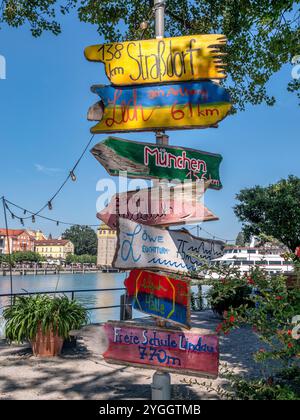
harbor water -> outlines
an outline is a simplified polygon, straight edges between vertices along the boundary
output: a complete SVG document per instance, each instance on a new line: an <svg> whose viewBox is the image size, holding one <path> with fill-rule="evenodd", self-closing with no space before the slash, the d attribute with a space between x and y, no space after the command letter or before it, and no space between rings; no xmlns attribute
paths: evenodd
<svg viewBox="0 0 300 420"><path fill-rule="evenodd" d="M107 289L124 288L124 281L127 275L127 272L119 273L112 273L94 272L96 273L76 274L61 274L13 276L13 293L55 291L59 294L61 291L72 290ZM126 290L108 290L101 292L90 291L84 292L75 292L74 297L86 307L103 307L120 305L120 297ZM98 309L90 311L90 322L95 323L104 322L108 320L120 320L120 307ZM0 295L10 293L10 276L0 276ZM3 320L1 316L4 307L9 304L11 298L5 297L0 297L0 336L3 336ZM145 316L142 312L133 311L133 317L138 318ZM191 288L196 292L198 288ZM71 297L70 293L66 295Z"/></svg>

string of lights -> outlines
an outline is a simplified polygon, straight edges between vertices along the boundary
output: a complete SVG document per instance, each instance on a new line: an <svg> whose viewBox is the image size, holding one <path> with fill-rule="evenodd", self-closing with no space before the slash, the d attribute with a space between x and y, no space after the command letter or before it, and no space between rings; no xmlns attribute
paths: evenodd
<svg viewBox="0 0 300 420"><path fill-rule="evenodd" d="M66 225L71 226L75 225L77 226L81 224L77 223L68 222L60 220L59 220L38 214L30 210L24 208L8 200L4 197L3 198L6 209L10 214L12 219L16 219L20 221L21 225L23 226L25 225L24 218L20 217L21 216L16 216L9 206L8 203L12 206L13 206L21 210L22 210L30 215L25 219L31 218L32 223L36 223L36 217L49 221L54 222L57 226L62 225ZM97 227L100 225L98 224L84 224L84 226L91 227Z"/></svg>
<svg viewBox="0 0 300 420"><path fill-rule="evenodd" d="M25 211L30 214L32 219L32 223L35 223L35 217L37 216L39 218L56 223L57 226L62 225L69 225L67 226L80 225L77 223L75 223L63 221L40 215L37 215L34 212L24 208L8 200L3 197L4 203L5 206L8 211L13 219L19 219L20 223L24 226L24 221L22 217L15 216L15 215L9 206L8 203L12 206L13 206L23 211ZM199 225L197 225L190 228L190 230L192 230L196 229L204 232L208 235L214 239L218 239L223 241L227 243L231 242L235 242L235 239L227 239L220 237L217 236L211 233ZM84 226L91 227L97 227L100 225L98 224L84 224Z"/></svg>
<svg viewBox="0 0 300 420"><path fill-rule="evenodd" d="M25 220L31 219L32 223L35 223L35 218L38 217L54 221L59 224L59 223L63 224L74 225L71 223L63 222L50 218L45 217L40 215L45 209L52 210L53 208L53 201L58 195L70 179L74 182L77 180L75 173L76 169L89 147L93 140L94 136L93 134L84 148L81 154L69 172L65 179L56 191L38 211L31 211L24 207L18 205L3 197L4 201L5 208L9 211L12 219L18 219L23 226ZM17 208L23 212L22 216L17 215L16 213L11 210L8 204ZM27 217L27 213L29 214Z"/></svg>
<svg viewBox="0 0 300 420"><path fill-rule="evenodd" d="M57 226L62 225L69 225L67 226L80 225L77 223L75 223L63 221L40 215L37 215L33 212L27 209L26 208L26 212L30 214L32 219L32 223L35 223L35 216L39 217L39 218L54 222ZM8 200L3 197L4 203L6 208L10 214L13 219L15 219L13 218L19 219L21 224L24 225L24 221L21 217L15 216L11 209L8 205L8 203L11 205L16 207L21 210L25 211L25 208L22 207ZM230 242L235 242L235 239L227 239L219 237L211 233L199 225L198 225L191 227L190 230L198 229L204 232L208 235L212 237L214 239L218 239L223 241L227 243ZM84 224L84 226L91 227L97 227L100 225L98 224Z"/></svg>
<svg viewBox="0 0 300 420"><path fill-rule="evenodd" d="M216 239L226 242L226 243L231 242L235 242L235 239L227 239L219 237L209 232L205 229L199 225L197 225L193 227L190 230L198 229L204 232L210 236L214 239Z"/></svg>

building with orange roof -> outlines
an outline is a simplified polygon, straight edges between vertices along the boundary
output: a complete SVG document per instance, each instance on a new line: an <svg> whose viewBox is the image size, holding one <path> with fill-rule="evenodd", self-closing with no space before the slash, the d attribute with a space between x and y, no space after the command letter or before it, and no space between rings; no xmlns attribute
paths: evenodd
<svg viewBox="0 0 300 420"><path fill-rule="evenodd" d="M43 240L35 240L35 252L39 253L43 257L46 259L55 260L65 260L69 254L74 254L74 247L73 243L69 240L59 239L47 239Z"/></svg>
<svg viewBox="0 0 300 420"><path fill-rule="evenodd" d="M35 243L35 236L25 229L8 229L8 238L7 236L7 232L5 228L0 228L0 254L9 254L9 248L11 253L21 251L34 251Z"/></svg>

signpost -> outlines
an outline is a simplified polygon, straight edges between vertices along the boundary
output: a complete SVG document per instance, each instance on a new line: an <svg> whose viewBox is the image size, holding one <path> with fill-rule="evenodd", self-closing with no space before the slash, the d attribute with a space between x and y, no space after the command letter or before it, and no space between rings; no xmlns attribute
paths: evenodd
<svg viewBox="0 0 300 420"><path fill-rule="evenodd" d="M223 255L224 242L195 237L185 230L166 230L151 226L142 225L123 218L119 218L117 247L112 267L123 270L134 269L145 269L162 270L175 273L188 275L192 273L197 276L197 269L203 265L203 260L207 262L219 257Z"/></svg>
<svg viewBox="0 0 300 420"><path fill-rule="evenodd" d="M221 58L225 54L221 52L220 47L225 45L227 41L225 35L211 34L206 35L194 35L170 38L143 40L112 43L90 46L85 49L85 57L91 61L102 62L105 66L105 71L108 78L114 85L134 85L154 83L184 81L190 81L202 79L222 79L226 77L225 68Z"/></svg>
<svg viewBox="0 0 300 420"><path fill-rule="evenodd" d="M167 129L205 128L214 126L226 117L231 108L229 93L222 87L210 81L202 81L200 82L180 82L176 84L131 86L120 87L96 85L92 87L92 91L100 96L100 104L103 108L103 116L99 123L90 129L93 134L104 133L140 131L149 131Z"/></svg>
<svg viewBox="0 0 300 420"><path fill-rule="evenodd" d="M196 376L204 376L216 378L218 374L219 349L218 336L213 334L207 334L206 330L193 329L188 332L176 329L160 329L154 326L149 326L146 324L133 324L129 322L124 323L116 321L109 321L103 327L107 342L107 348L103 355L104 359L109 363L119 364L152 369L156 367L163 371Z"/></svg>
<svg viewBox="0 0 300 420"><path fill-rule="evenodd" d="M103 327L107 347L103 354L107 362L160 370L153 377L152 397L170 399L170 378L168 372L205 376L217 377L219 353L217 336L194 328L188 332L180 327L190 328L190 283L188 279L174 278L174 273L187 276L197 276L198 268L204 263L223 255L224 242L192 236L187 230L173 230L163 229L173 225L218 219L199 199L207 187L218 190L222 188L219 172L219 167L222 159L220 155L168 145L168 139L163 130L189 129L214 127L227 116L231 109L229 93L219 85L219 80L226 77L222 48L227 41L224 35L192 35L164 39L164 19L165 1L154 0L156 39L119 42L90 46L85 49L85 57L91 61L102 62L105 66L105 72L112 85L96 85L91 88L101 99L88 110L88 120L98 122L91 130L92 134L102 133L156 131L156 145L109 137L94 147L91 152L110 174L116 176L122 171L132 178L153 179L154 188L116 194L107 207L96 215L112 228L117 228L117 246L112 267L123 270L132 270L125 283L134 308L155 318L159 328L145 320L142 325L109 321ZM176 186L158 185L160 178L171 182ZM197 186L199 180L206 185L200 195ZM177 328L166 328L166 321L175 324ZM186 191L178 181L188 186Z"/></svg>
<svg viewBox="0 0 300 420"><path fill-rule="evenodd" d="M91 152L95 157L104 167L110 175L118 176L120 171L126 172L128 177L132 178L155 179L179 180L183 181L188 179L195 180L201 179L206 180L210 180L209 188L216 189L223 188L220 180L219 169L222 159L221 155L183 147L164 145L156 145L149 143L136 142L113 137L109 137L94 146Z"/></svg>
<svg viewBox="0 0 300 420"><path fill-rule="evenodd" d="M132 299L134 308L149 315L179 324L186 328L190 328L190 280L178 279L165 275L157 274L153 272L141 270L132 270L124 283L127 289L128 294Z"/></svg>
<svg viewBox="0 0 300 420"><path fill-rule="evenodd" d="M166 185L137 191L130 191L114 195L106 208L97 213L97 217L113 229L117 228L119 217L125 218L138 223L154 226L171 226L211 221L219 219L199 201L200 197L204 193L203 188L199 192L195 189L196 183L191 182L172 187Z"/></svg>

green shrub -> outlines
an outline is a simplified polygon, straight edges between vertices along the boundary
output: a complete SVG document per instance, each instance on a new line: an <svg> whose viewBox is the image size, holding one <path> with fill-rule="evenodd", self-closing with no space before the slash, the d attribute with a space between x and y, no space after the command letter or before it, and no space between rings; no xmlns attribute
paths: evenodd
<svg viewBox="0 0 300 420"><path fill-rule="evenodd" d="M75 300L69 300L67 296L51 297L48 295L37 295L35 296L23 296L15 298L12 306L3 310L3 317L5 321L5 335L8 341L15 341L19 343L24 341L33 339L36 335L39 326L41 327L44 334L52 328L55 335L56 331L60 337L65 338L69 337L69 331L73 329L78 329L87 323L88 319L87 310Z"/></svg>
<svg viewBox="0 0 300 420"><path fill-rule="evenodd" d="M247 286L241 286L231 290L227 291L227 293L221 294L224 290L224 286L221 282L217 281L211 288L208 292L207 296L209 304L213 311L221 316L223 316L224 311L227 311L231 308L237 308L243 305L253 306L253 303L249 299L252 291L251 287Z"/></svg>
<svg viewBox="0 0 300 420"><path fill-rule="evenodd" d="M300 400L300 395L295 393L293 389L288 385L283 384L270 381L270 383L262 379L256 380L249 380L241 379L234 382L233 388L237 399L248 400Z"/></svg>

